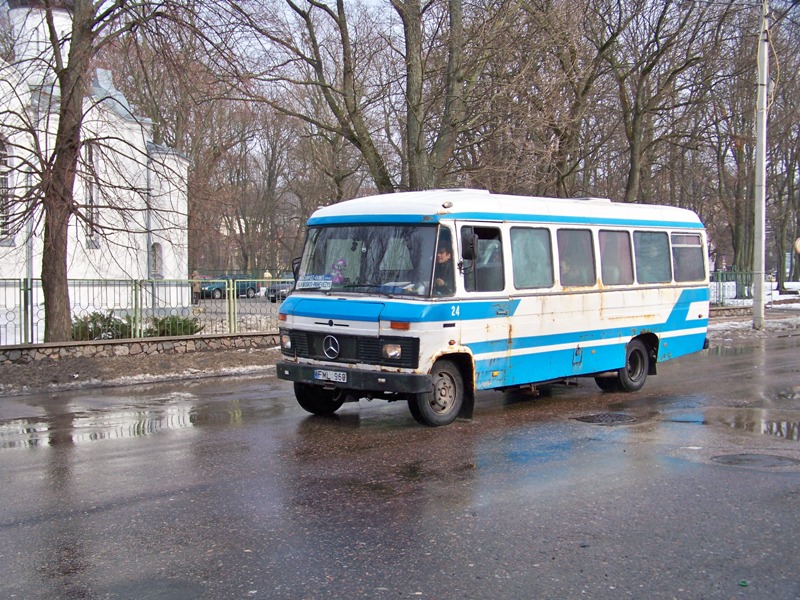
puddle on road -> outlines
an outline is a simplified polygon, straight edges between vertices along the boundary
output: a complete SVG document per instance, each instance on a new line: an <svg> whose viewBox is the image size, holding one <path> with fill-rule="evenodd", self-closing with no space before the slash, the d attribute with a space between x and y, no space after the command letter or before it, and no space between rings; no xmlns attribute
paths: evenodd
<svg viewBox="0 0 800 600"><path fill-rule="evenodd" d="M78 444L108 440L148 436L168 431L189 430L200 427L219 426L238 426L264 412L279 413L283 410L279 405L268 405L256 408L236 401L204 404L196 402L190 394L174 394L148 406L133 406L59 412L23 419L16 419L0 422L0 450Z"/></svg>

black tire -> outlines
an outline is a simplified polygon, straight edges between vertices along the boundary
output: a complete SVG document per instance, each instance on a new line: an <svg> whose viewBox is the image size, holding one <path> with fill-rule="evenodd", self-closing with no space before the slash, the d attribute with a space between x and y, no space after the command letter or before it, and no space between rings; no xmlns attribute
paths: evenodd
<svg viewBox="0 0 800 600"><path fill-rule="evenodd" d="M218 289L213 289L211 293L211 297L214 299L220 299L224 296L222 290Z"/></svg>
<svg viewBox="0 0 800 600"><path fill-rule="evenodd" d="M456 419L461 409L464 398L464 386L461 372L455 364L446 360L441 360L434 364L431 374L433 382L432 391L413 395L408 400L409 410L417 422L424 425L434 427L448 425Z"/></svg>
<svg viewBox="0 0 800 600"><path fill-rule="evenodd" d="M256 293L255 289L251 287L248 287L246 291L246 296L247 298L251 298L255 297Z"/></svg>
<svg viewBox="0 0 800 600"><path fill-rule="evenodd" d="M611 377L613 376L596 377L594 378L597 385L603 392L611 393L620 391L621 387L620 384L619 375Z"/></svg>
<svg viewBox="0 0 800 600"><path fill-rule="evenodd" d="M639 391L644 386L649 370L649 356L647 348L643 342L637 339L633 339L628 345L626 349L626 366L619 370L618 383L620 391L631 392Z"/></svg>
<svg viewBox="0 0 800 600"><path fill-rule="evenodd" d="M334 413L343 405L344 401L343 395L338 394L337 390L326 389L320 386L298 382L294 382L294 386L295 396L298 402L303 409L310 413L318 415L329 415Z"/></svg>

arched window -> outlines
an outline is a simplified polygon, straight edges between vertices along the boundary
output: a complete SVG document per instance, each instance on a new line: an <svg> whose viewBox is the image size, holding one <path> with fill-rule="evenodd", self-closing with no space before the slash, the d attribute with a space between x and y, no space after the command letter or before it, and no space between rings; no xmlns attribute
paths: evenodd
<svg viewBox="0 0 800 600"><path fill-rule="evenodd" d="M162 248L160 243L152 243L150 251L151 271L150 275L152 279L163 279L163 257Z"/></svg>
<svg viewBox="0 0 800 600"><path fill-rule="evenodd" d="M86 229L86 245L87 249L99 249L99 242L97 229L98 219L98 190L95 163L94 148L92 143L86 144L86 161L87 165L86 186L86 205L85 209Z"/></svg>
<svg viewBox="0 0 800 600"><path fill-rule="evenodd" d="M11 190L11 166L10 156L7 143L3 138L0 138L0 241L7 241L11 236L12 197Z"/></svg>

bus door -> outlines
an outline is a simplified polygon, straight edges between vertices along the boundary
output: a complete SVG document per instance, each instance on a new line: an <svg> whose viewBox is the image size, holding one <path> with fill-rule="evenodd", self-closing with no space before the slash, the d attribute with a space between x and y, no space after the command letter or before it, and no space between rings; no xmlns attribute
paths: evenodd
<svg viewBox="0 0 800 600"><path fill-rule="evenodd" d="M460 274L464 300L463 306L468 315L462 315L462 343L471 348L475 362L477 389L485 389L504 385L511 369L511 320L513 304L506 293L505 264L507 259L504 255L501 230L499 226L460 222L458 226L461 248Z"/></svg>

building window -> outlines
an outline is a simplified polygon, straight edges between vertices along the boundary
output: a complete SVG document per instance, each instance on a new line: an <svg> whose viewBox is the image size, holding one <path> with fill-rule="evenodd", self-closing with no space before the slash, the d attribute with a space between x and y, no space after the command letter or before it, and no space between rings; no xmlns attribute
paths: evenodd
<svg viewBox="0 0 800 600"><path fill-rule="evenodd" d="M86 249L99 249L99 238L97 230L98 218L98 191L97 178L95 164L94 149L92 144L88 144L86 148L87 177L86 178L86 204L85 208L86 230Z"/></svg>
<svg viewBox="0 0 800 600"><path fill-rule="evenodd" d="M160 243L152 243L150 251L151 270L150 277L153 279L163 279L163 257L162 248Z"/></svg>
<svg viewBox="0 0 800 600"><path fill-rule="evenodd" d="M12 216L12 207L11 162L7 143L4 139L0 138L0 245L13 245L11 220Z"/></svg>

